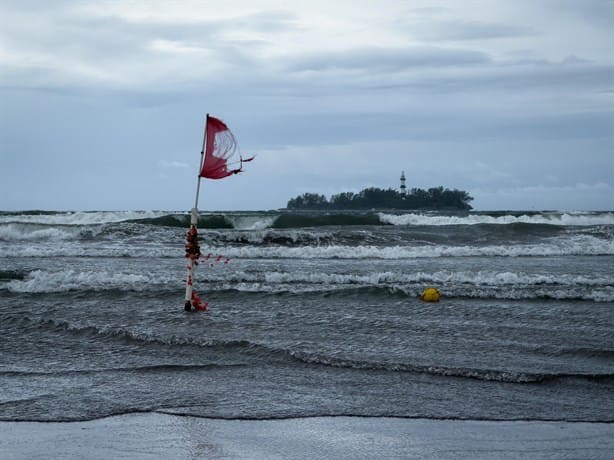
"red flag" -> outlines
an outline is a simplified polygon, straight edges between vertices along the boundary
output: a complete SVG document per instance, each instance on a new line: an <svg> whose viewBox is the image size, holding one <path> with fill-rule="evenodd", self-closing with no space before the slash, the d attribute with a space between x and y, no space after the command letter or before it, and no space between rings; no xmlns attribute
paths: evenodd
<svg viewBox="0 0 614 460"><path fill-rule="evenodd" d="M238 146L235 138L224 122L214 117L207 116L206 127L206 142L204 154L204 162L199 176L211 179L219 179L241 172L241 167L243 160L236 161L231 164L239 163L239 167L231 170L229 160L239 151Z"/></svg>

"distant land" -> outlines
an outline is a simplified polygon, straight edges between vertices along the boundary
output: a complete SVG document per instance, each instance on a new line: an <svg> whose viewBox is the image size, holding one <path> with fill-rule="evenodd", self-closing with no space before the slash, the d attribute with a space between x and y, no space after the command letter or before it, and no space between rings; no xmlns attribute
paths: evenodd
<svg viewBox="0 0 614 460"><path fill-rule="evenodd" d="M427 189L413 188L407 193L400 192L392 188L384 189L373 187L367 188L357 193L351 192L345 192L331 196L330 200L323 195L312 193L305 193L289 200L287 204L287 209L302 210L318 210L333 209L337 210L388 209L425 210L471 210L472 206L468 203L474 199L465 191L455 189L451 190L441 186Z"/></svg>

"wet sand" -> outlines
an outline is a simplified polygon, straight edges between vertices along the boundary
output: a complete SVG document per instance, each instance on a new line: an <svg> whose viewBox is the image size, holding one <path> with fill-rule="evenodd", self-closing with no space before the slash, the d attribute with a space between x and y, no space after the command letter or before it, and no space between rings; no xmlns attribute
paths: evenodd
<svg viewBox="0 0 614 460"><path fill-rule="evenodd" d="M129 459L315 459L433 459L448 458L551 459L577 458L608 459L614 452L614 424L596 423L461 421L388 418L324 417L280 420L227 420L186 417L157 413L145 413L111 417L92 421L64 423L18 422L0 422L0 450L2 459Z"/></svg>

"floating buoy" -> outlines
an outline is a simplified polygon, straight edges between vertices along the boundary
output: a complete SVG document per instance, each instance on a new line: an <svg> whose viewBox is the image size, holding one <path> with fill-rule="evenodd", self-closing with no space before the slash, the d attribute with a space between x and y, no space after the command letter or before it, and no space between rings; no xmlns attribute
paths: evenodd
<svg viewBox="0 0 614 460"><path fill-rule="evenodd" d="M427 302L437 302L440 300L441 296L439 292L436 288L429 288L425 289L420 298L424 301Z"/></svg>

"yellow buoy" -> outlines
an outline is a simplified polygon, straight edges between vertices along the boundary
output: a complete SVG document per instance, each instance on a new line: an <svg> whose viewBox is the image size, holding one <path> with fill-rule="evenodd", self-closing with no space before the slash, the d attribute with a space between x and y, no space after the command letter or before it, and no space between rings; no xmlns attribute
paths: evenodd
<svg viewBox="0 0 614 460"><path fill-rule="evenodd" d="M429 302L437 302L439 301L441 296L439 292L436 288L429 288L425 289L420 298L424 301Z"/></svg>

